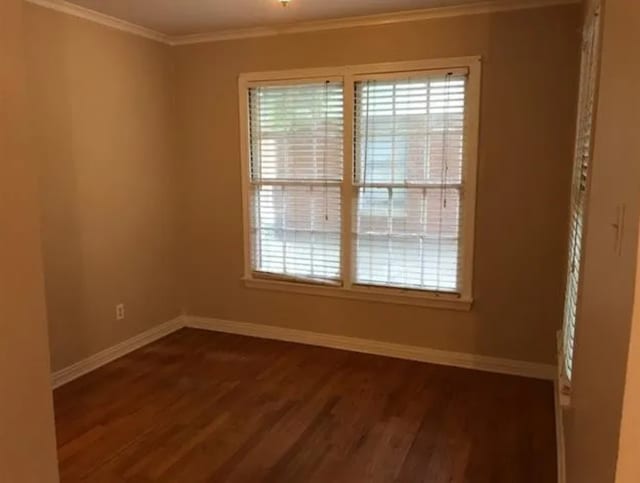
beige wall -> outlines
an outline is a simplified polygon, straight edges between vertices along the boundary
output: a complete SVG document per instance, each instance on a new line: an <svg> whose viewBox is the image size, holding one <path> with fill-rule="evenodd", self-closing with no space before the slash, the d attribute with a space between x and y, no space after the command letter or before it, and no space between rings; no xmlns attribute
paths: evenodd
<svg viewBox="0 0 640 483"><path fill-rule="evenodd" d="M621 425L617 466L616 483L634 483L640 481L640 347L640 265L636 266L635 293L631 337L628 357ZM640 158L640 152L637 157Z"/></svg>
<svg viewBox="0 0 640 483"><path fill-rule="evenodd" d="M34 128L33 142L40 170L42 222L46 290L53 368L59 369L86 357L178 315L176 269L176 196L169 47L158 43L29 4L27 10L29 84L32 99L31 122ZM115 305L121 302L126 304L126 320L115 321Z"/></svg>
<svg viewBox="0 0 640 483"><path fill-rule="evenodd" d="M640 211L640 139L638 135L640 123L640 95L638 91L640 68L637 51L628 47L640 44L640 3L635 0L607 0L604 14L602 60L591 188L585 245L585 260L581 301L579 305L572 402L565 421L568 483L609 483L614 482L633 305L636 265L638 218ZM621 255L615 253L614 231L611 225L616 219L616 210L619 205L627 206ZM621 483L636 483L636 479L625 479Z"/></svg>
<svg viewBox="0 0 640 483"><path fill-rule="evenodd" d="M402 24L222 42L171 48L32 5L26 7L29 33L29 83L32 93L31 121L40 168L43 244L53 367L57 370L175 316L183 305L192 314L268 324L538 362L554 363L554 336L561 323L566 243L567 209L577 77L579 6L568 6L434 20ZM484 56L474 292L476 301L470 313L244 289L240 280L243 271L237 77L240 72L458 56ZM115 321L115 305L121 301L127 305L127 320Z"/></svg>
<svg viewBox="0 0 640 483"><path fill-rule="evenodd" d="M0 4L0 481L9 483L51 483L58 482L50 385L43 281L38 224L38 212L35 170L25 142L25 113L22 23L22 0L3 0Z"/></svg>
<svg viewBox="0 0 640 483"><path fill-rule="evenodd" d="M182 304L192 314L269 324L539 362L554 363L554 339L562 314L568 197L579 46L580 8L568 6L381 26L194 45L172 48L37 7L27 6L28 64L34 154L38 159L45 276L53 366L59 369L177 315ZM242 72L471 55L484 56L474 291L476 302L468 313L244 289L240 279L243 271L237 77ZM640 5L633 0L609 0L606 14L602 77L581 315L577 338L573 404L565 420L569 483L605 483L614 481L619 437L618 483L635 482L637 446L636 338L627 361L636 259L640 152L636 131L640 106L635 81L640 74L629 45L638 44ZM2 393L17 396L0 398L0 429L13 437L14 424L20 424L20 444L2 445L6 434L0 433L0 470L11 473L9 481L55 481L52 434L38 430L51 426L41 281L33 200L35 190L28 163L2 163L2 198L0 216L9 236L0 238L9 280L0 279L2 326L0 362ZM17 0L2 3L2 48L15 48ZM614 254L611 225L617 204L627 205L626 235L621 256ZM3 118L1 151L18 152ZM0 63L3 89L7 79L17 85L12 64ZM113 306L121 301L127 305L127 320L116 323ZM34 377L16 379L9 367L29 367ZM24 451L42 456L25 468ZM622 408L627 362L629 367L624 414Z"/></svg>
<svg viewBox="0 0 640 483"><path fill-rule="evenodd" d="M565 264L567 215L578 64L580 8L575 5L389 25L221 42L174 48L182 205L179 219L185 257L181 279L186 286L186 305L191 314L267 324L546 363L554 363L555 332L561 325ZM247 289L242 284L243 254L237 78L244 72L473 55L484 56L474 292L476 301L471 312L459 312Z"/></svg>

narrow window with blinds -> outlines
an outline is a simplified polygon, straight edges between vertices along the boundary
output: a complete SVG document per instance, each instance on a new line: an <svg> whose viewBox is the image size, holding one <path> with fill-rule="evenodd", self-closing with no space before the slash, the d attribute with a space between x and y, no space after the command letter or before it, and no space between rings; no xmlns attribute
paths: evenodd
<svg viewBox="0 0 640 483"><path fill-rule="evenodd" d="M597 72L599 49L598 45L599 33L599 11L597 10L585 27L582 53L574 165L573 172L570 210L569 249L563 332L563 367L562 374L564 382L563 391L568 391L573 371L573 362L580 280L582 264L583 241L592 152L592 142L597 84Z"/></svg>
<svg viewBox="0 0 640 483"><path fill-rule="evenodd" d="M354 177L356 195L353 220L355 268L354 283L358 284L459 294L461 290L462 234L465 149L465 100L467 72L459 71L395 77L358 81L355 86Z"/></svg>
<svg viewBox="0 0 640 483"><path fill-rule="evenodd" d="M341 82L317 81L297 84L280 84L252 87L248 90L250 153L250 205L251 261L253 274L257 277L274 277L302 281L339 285L341 280L341 187L343 175L343 87Z"/></svg>

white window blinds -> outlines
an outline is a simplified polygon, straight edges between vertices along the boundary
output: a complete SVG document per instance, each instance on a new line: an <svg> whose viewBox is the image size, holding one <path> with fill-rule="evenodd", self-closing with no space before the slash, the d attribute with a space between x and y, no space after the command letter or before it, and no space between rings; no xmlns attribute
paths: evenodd
<svg viewBox="0 0 640 483"><path fill-rule="evenodd" d="M356 194L353 226L354 232L353 247L355 259L354 282L358 284L396 287L456 293L461 291L461 228L464 190L465 117L466 71L435 73L390 79L357 81L355 91L355 153L354 176Z"/></svg>
<svg viewBox="0 0 640 483"><path fill-rule="evenodd" d="M271 274L283 278L336 284L340 283L341 192L343 157L343 88L340 82L322 81L295 85L288 84L249 88L251 252L252 269L255 275L267 276Z"/></svg>
<svg viewBox="0 0 640 483"><path fill-rule="evenodd" d="M567 382L571 380L573 368L573 360L580 276L582 268L582 260L584 225L592 150L592 141L597 77L599 25L599 13L596 13L586 27L582 53L580 86L578 104L578 113L570 211L569 254L563 330L563 374Z"/></svg>

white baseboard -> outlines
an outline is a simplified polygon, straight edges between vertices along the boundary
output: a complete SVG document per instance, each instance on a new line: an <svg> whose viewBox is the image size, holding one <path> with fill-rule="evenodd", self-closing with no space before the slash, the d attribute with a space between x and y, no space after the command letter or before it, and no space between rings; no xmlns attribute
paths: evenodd
<svg viewBox="0 0 640 483"><path fill-rule="evenodd" d="M71 365L52 374L52 385L54 389L59 387L108 363L180 329L184 326L182 316L176 318L146 331L122 342L97 353L89 357Z"/></svg>
<svg viewBox="0 0 640 483"><path fill-rule="evenodd" d="M184 323L186 327L196 328L241 335L292 342L384 356L463 368L549 380L555 380L556 366L523 361L497 358L473 354L452 352L433 349L358 338L334 335L252 323L230 321L212 318L185 316Z"/></svg>
<svg viewBox="0 0 640 483"><path fill-rule="evenodd" d="M181 316L135 336L52 374L52 388L57 388L110 362L184 327L188 327L248 336L285 341L417 361L436 364L548 380L555 380L556 368L550 365L464 353L453 352L365 339L313 332L282 327L193 316Z"/></svg>

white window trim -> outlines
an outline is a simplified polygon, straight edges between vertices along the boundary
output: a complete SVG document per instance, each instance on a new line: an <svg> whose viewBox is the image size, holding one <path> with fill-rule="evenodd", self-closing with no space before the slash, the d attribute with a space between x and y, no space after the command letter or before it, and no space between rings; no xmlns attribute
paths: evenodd
<svg viewBox="0 0 640 483"><path fill-rule="evenodd" d="M472 292L476 196L480 106L481 70L481 56L465 57L386 63L248 73L239 75L239 103L243 220L244 260L244 282L246 287L306 294L423 306L455 310L470 310L473 301ZM353 284L352 254L351 239L352 227L353 155L353 113L355 79L364 77L385 74L397 74L415 71L438 71L465 67L469 73L467 84L465 136L466 142L465 162L463 176L464 191L462 229L462 257L461 290L459 294L385 287L371 287ZM341 254L342 286L315 284L272 278L265 279L254 277L251 265L250 195L248 89L259 85L294 84L319 78L343 80L344 86L344 155L342 193L342 227Z"/></svg>
<svg viewBox="0 0 640 483"><path fill-rule="evenodd" d="M583 276L587 243L586 236L589 224L589 202L591 190L591 175L594 163L593 154L595 138L595 128L598 105L599 85L599 74L601 59L602 29L602 5L600 1L596 1L591 8L582 33L582 53L580 79L576 120L576 137L574 151L574 169L579 148L578 143L580 122L585 107L582 101L585 95L586 90L591 90L593 109L592 114L590 152L586 175L586 184L583 196L583 207L582 244L580 262L578 268L578 279L575 317L573 323L574 348L570 355L565 347L568 328L565 315L562 329L559 336L557 355L558 359L558 372L560 403L562 407L570 407L572 403L572 382L567 365L569 355L573 364L575 360L575 347L577 336L577 329L581 315L581 303L584 278ZM570 218L574 216L573 204L574 200L572 191L569 213ZM585 52L587 48L591 49L593 57L589 59L585 58ZM567 259L567 273L569 272L571 260Z"/></svg>

